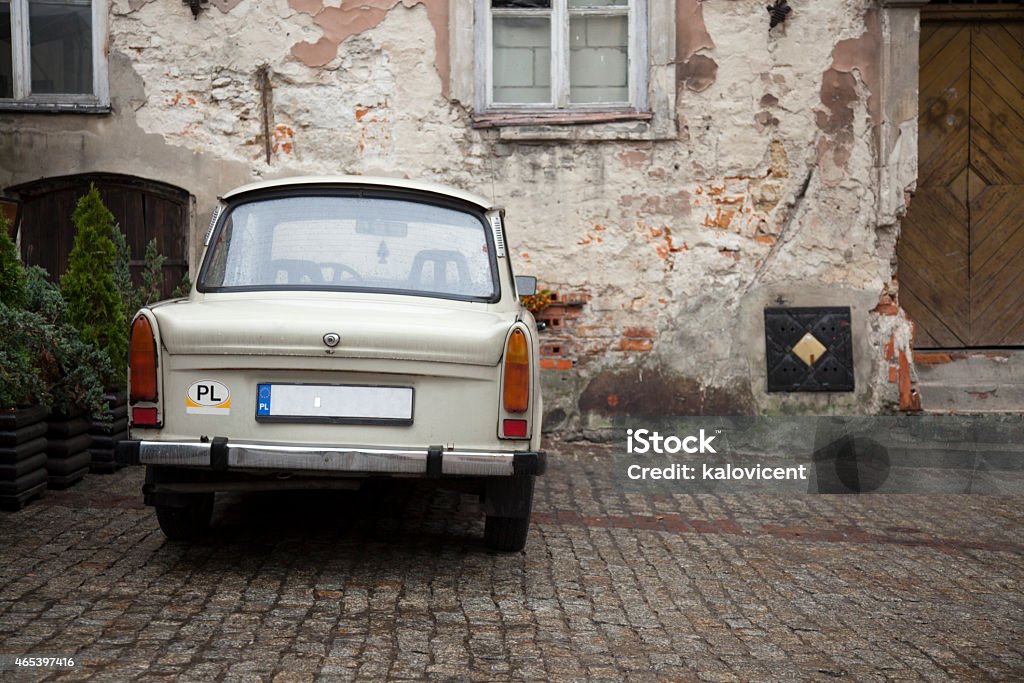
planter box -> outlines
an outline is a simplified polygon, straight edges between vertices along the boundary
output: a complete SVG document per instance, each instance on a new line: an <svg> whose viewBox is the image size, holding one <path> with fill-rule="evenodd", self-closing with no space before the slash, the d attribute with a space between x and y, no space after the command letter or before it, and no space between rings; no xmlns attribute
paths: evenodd
<svg viewBox="0 0 1024 683"><path fill-rule="evenodd" d="M31 500L45 491L47 483L46 454L47 411L40 406L13 411L0 411L0 509L19 510Z"/></svg>
<svg viewBox="0 0 1024 683"><path fill-rule="evenodd" d="M67 488L82 479L89 472L91 436L87 433L93 424L90 420L79 417L74 418L58 417L51 414L48 426L46 452L48 456L46 466L48 474L48 484L50 488L59 489Z"/></svg>
<svg viewBox="0 0 1024 683"><path fill-rule="evenodd" d="M89 430L92 440L89 450L91 456L90 471L94 473L107 474L117 471L121 466L115 462L114 451L118 442L127 438L128 410L126 392L106 393L105 398L108 404L107 415L111 421L108 425L98 421L93 422Z"/></svg>

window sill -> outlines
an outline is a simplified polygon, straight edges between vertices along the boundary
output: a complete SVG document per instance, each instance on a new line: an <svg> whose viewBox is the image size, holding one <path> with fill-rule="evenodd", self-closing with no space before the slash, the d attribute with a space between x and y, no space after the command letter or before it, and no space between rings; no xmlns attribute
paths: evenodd
<svg viewBox="0 0 1024 683"><path fill-rule="evenodd" d="M511 112L474 115L472 124L474 128L492 128L512 126L551 125L572 125L627 121L646 121L652 119L652 114L648 112L563 112L554 113L548 112L539 113Z"/></svg>
<svg viewBox="0 0 1024 683"><path fill-rule="evenodd" d="M0 112L41 113L53 114L58 113L83 114L108 114L112 111L110 104L71 102L39 102L9 101L0 101Z"/></svg>
<svg viewBox="0 0 1024 683"><path fill-rule="evenodd" d="M495 129L500 140L531 140L536 141L553 140L557 141L644 140L661 139L660 135L653 125L654 116L651 112L591 111L587 112L513 112L489 113L474 115L472 119L472 127L476 129Z"/></svg>

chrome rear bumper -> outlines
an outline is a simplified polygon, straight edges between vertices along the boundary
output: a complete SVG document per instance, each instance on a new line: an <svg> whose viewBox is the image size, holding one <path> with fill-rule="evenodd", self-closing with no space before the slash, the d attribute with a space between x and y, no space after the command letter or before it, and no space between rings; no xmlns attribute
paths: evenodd
<svg viewBox="0 0 1024 683"><path fill-rule="evenodd" d="M546 467L546 455L542 452L502 452L445 450L440 447L417 449L385 449L367 448L290 446L227 442L226 438L216 438L209 442L123 441L117 445L116 458L118 463L202 468L218 471L235 470L269 470L295 472L349 473L361 475L442 477L447 476L472 476L505 477L543 474Z"/></svg>

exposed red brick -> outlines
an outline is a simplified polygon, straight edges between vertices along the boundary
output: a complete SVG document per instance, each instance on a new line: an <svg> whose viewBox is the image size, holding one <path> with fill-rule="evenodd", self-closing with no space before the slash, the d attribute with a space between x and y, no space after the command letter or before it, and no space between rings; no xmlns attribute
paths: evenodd
<svg viewBox="0 0 1024 683"><path fill-rule="evenodd" d="M897 383L898 379L898 374L896 366L890 366L888 369L889 379L889 383L893 383L893 384Z"/></svg>
<svg viewBox="0 0 1024 683"><path fill-rule="evenodd" d="M645 352L650 351L653 347L653 342L649 340L631 339L620 339L618 346L618 350L622 351L639 352Z"/></svg>
<svg viewBox="0 0 1024 683"><path fill-rule="evenodd" d="M540 361L540 368L547 370L571 370L573 367L573 362L571 359L561 358L542 358Z"/></svg>
<svg viewBox="0 0 1024 683"><path fill-rule="evenodd" d="M913 357L914 363L925 365L941 365L949 363L954 360L949 353L927 352L914 352Z"/></svg>
<svg viewBox="0 0 1024 683"><path fill-rule="evenodd" d="M629 327L624 330L623 334L625 337L653 339L655 336L655 332L652 328L646 327Z"/></svg>
<svg viewBox="0 0 1024 683"><path fill-rule="evenodd" d="M894 357L894 337L892 335L886 343L884 349L884 359L887 361L891 361ZM916 362L916 356L915 359Z"/></svg>
<svg viewBox="0 0 1024 683"><path fill-rule="evenodd" d="M898 314L899 310L897 305L890 303L886 304L880 303L871 312L883 315L893 316Z"/></svg>
<svg viewBox="0 0 1024 683"><path fill-rule="evenodd" d="M899 353L899 370L898 374L899 406L900 410L907 411L921 411L920 398L916 390L912 386L909 362L905 352L901 350Z"/></svg>

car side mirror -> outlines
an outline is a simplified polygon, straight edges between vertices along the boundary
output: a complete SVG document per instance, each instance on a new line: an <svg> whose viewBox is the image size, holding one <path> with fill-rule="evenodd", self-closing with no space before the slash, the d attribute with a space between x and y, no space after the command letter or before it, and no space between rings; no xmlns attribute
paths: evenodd
<svg viewBox="0 0 1024 683"><path fill-rule="evenodd" d="M517 293L519 297L532 296L537 293L537 278L533 276L515 276L515 282Z"/></svg>

